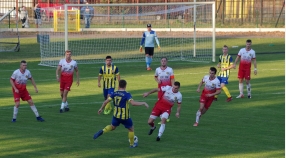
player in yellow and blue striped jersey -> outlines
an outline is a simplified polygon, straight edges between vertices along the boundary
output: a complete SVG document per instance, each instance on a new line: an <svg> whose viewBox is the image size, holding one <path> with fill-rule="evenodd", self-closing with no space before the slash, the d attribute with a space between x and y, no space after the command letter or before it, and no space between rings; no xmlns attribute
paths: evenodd
<svg viewBox="0 0 286 158"><path fill-rule="evenodd" d="M232 100L232 97L228 89L225 85L228 84L228 80L230 73L230 69L234 68L233 67L233 60L232 56L228 54L228 46L224 45L222 50L223 52L223 54L219 56L219 62L217 66L220 70L217 76L217 77L220 81L222 90L224 91L227 97L226 102L228 102ZM217 96L214 97L217 98Z"/></svg>
<svg viewBox="0 0 286 158"><path fill-rule="evenodd" d="M102 112L104 107L111 101L113 101L114 107L113 117L112 120L111 125L107 125L104 129L100 130L96 133L95 133L93 138L96 139L103 134L116 129L116 127L122 124L128 129L128 136L131 148L135 147L139 144L135 143L134 142L134 128L132 120L130 116L129 103L134 106L138 106L143 105L148 108L150 106L145 102L138 102L133 100L131 94L127 92L126 93L126 88L127 82L124 80L120 80L119 83L119 90L111 94L103 103L101 107L98 111L98 115Z"/></svg>
<svg viewBox="0 0 286 158"><path fill-rule="evenodd" d="M99 71L98 82L98 87L101 87L101 77L103 80L103 91L104 99L106 100L114 91L116 84L116 82L120 80L119 70L118 67L112 64L112 57L110 56L106 56L105 65L102 66ZM109 102L108 105L105 107L104 114L110 114L112 110L111 104Z"/></svg>

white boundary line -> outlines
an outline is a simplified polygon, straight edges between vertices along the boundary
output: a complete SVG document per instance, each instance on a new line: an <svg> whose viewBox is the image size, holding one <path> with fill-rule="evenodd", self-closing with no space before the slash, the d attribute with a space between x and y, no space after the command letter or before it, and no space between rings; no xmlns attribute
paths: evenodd
<svg viewBox="0 0 286 158"><path fill-rule="evenodd" d="M87 103L79 102L74 102L71 104L78 105L95 104L97 104L101 105L103 101L101 102L85 102ZM256 94L252 94L252 96L258 96L262 94L269 95L285 95L285 92L278 92L274 93L264 93ZM51 104L37 105L37 102L35 105L38 107L52 107L59 106L60 108L60 100L59 103L55 105L56 104ZM0 110L12 109L15 107L13 106L9 107L6 107L0 108ZM145 99L143 100L136 100L139 101L155 101L158 99ZM199 95L191 97L182 97L185 98L189 98L187 99L194 98L198 98L201 96ZM24 109L29 108L31 108L28 105L26 106L20 106L21 110L23 107ZM238 98L234 98L234 100L236 99ZM184 101L183 104L185 104ZM199 103L198 101L197 104Z"/></svg>

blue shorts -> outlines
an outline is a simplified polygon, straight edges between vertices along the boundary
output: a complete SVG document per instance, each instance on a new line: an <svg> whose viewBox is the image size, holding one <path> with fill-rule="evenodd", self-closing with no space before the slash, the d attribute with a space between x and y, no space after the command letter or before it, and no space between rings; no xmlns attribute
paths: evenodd
<svg viewBox="0 0 286 158"><path fill-rule="evenodd" d="M130 118L126 120L124 120L113 117L112 120L112 124L111 122L112 125L117 127L118 126L121 124L123 124L125 127L126 128L128 129L132 127L133 125L132 119Z"/></svg>
<svg viewBox="0 0 286 158"><path fill-rule="evenodd" d="M110 88L108 89L103 89L103 94L106 101L108 94L110 95L114 92L114 88Z"/></svg>
<svg viewBox="0 0 286 158"><path fill-rule="evenodd" d="M228 77L223 77L217 76L218 80L219 78L220 83L228 84Z"/></svg>

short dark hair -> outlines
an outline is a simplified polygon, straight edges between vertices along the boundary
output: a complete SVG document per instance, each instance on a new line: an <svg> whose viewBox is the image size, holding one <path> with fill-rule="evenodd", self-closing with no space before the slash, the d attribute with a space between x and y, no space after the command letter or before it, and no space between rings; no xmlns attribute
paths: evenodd
<svg viewBox="0 0 286 158"><path fill-rule="evenodd" d="M180 87L180 82L176 81L175 80L174 85Z"/></svg>
<svg viewBox="0 0 286 158"><path fill-rule="evenodd" d="M226 45L222 46L228 48L228 46Z"/></svg>
<svg viewBox="0 0 286 158"><path fill-rule="evenodd" d="M106 59L112 59L112 57L110 56L106 56Z"/></svg>
<svg viewBox="0 0 286 158"><path fill-rule="evenodd" d="M128 83L124 80L120 80L119 83L119 88L125 88L127 84Z"/></svg>
<svg viewBox="0 0 286 158"><path fill-rule="evenodd" d="M66 50L65 53L69 52L72 53L72 51L70 50Z"/></svg>
<svg viewBox="0 0 286 158"><path fill-rule="evenodd" d="M246 40L246 43L252 43L251 39L247 39L249 40Z"/></svg>
<svg viewBox="0 0 286 158"><path fill-rule="evenodd" d="M22 64L23 63L28 63L24 60L23 59L20 63Z"/></svg>
<svg viewBox="0 0 286 158"><path fill-rule="evenodd" d="M210 70L215 72L216 75L217 69L215 67L210 67Z"/></svg>
<svg viewBox="0 0 286 158"><path fill-rule="evenodd" d="M166 59L168 61L167 57L162 57L161 60L164 59Z"/></svg>

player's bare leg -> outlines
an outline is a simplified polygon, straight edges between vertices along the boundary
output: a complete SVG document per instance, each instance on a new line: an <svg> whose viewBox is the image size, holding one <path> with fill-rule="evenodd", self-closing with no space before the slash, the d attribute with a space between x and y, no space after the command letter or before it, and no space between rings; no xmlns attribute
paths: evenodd
<svg viewBox="0 0 286 158"><path fill-rule="evenodd" d="M239 96L235 97L238 98L243 98L244 97L243 90L243 79L241 78L239 78L239 89L240 93Z"/></svg>
<svg viewBox="0 0 286 158"><path fill-rule="evenodd" d="M69 111L69 108L67 100L66 99L65 106L65 111ZM63 100L63 91L61 91L61 97Z"/></svg>
<svg viewBox="0 0 286 158"><path fill-rule="evenodd" d="M18 111L18 109L20 105L20 101L16 101L18 102L15 102L14 110L13 111L13 115L12 122L16 122Z"/></svg>
<svg viewBox="0 0 286 158"><path fill-rule="evenodd" d="M249 100L251 97L251 87L250 80L246 80L246 84L248 95Z"/></svg>
<svg viewBox="0 0 286 158"><path fill-rule="evenodd" d="M150 115L149 120L148 118L148 123L151 128L148 134L149 135L151 135L156 128L155 124L154 126L154 121L157 117L158 116Z"/></svg>
<svg viewBox="0 0 286 158"><path fill-rule="evenodd" d="M208 109L204 108L204 103L200 103L200 107L196 114L196 121L193 126L198 126L201 115L205 113L207 110Z"/></svg>
<svg viewBox="0 0 286 158"><path fill-rule="evenodd" d="M39 114L35 105L34 104L32 99L31 99L27 101L29 103L30 107L34 113L36 117L37 120L41 122L43 122L44 121L43 117L42 119L40 115L39 117Z"/></svg>
<svg viewBox="0 0 286 158"><path fill-rule="evenodd" d="M161 126L160 126L158 135L156 139L156 141L160 141L161 138L164 132L167 119L168 119L169 115L167 112L164 112L161 117Z"/></svg>

